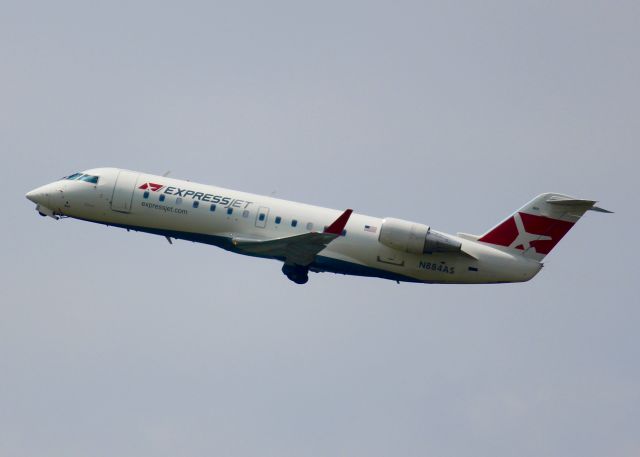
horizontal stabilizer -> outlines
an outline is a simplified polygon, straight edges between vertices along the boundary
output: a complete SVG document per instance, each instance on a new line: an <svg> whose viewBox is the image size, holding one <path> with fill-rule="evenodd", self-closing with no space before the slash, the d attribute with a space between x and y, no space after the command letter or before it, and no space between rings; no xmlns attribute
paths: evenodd
<svg viewBox="0 0 640 457"><path fill-rule="evenodd" d="M581 207L585 207L589 210L605 213L612 213L614 212L595 206L596 201L589 200L583 199L579 199L558 195L553 195L545 201L550 204L560 206Z"/></svg>
<svg viewBox="0 0 640 457"><path fill-rule="evenodd" d="M589 209L589 210L599 212L605 213L612 214L615 212L611 211L595 206L594 206Z"/></svg>
<svg viewBox="0 0 640 457"><path fill-rule="evenodd" d="M596 202L592 200L580 199L570 197L561 195L550 195L546 200L546 202L555 205L581 206L593 206Z"/></svg>

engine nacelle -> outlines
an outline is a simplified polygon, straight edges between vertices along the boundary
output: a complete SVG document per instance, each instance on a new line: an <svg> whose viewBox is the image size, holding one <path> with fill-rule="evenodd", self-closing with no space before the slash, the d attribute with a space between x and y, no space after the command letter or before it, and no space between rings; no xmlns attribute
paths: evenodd
<svg viewBox="0 0 640 457"><path fill-rule="evenodd" d="M456 252L461 250L461 243L446 236L438 232L433 231L426 225L398 219L390 218L384 218L379 235L379 242L398 251L416 254L421 254L429 252Z"/></svg>

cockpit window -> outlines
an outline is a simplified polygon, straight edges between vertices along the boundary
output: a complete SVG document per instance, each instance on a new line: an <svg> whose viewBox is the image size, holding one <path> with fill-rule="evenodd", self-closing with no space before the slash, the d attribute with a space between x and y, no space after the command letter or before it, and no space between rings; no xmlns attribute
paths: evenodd
<svg viewBox="0 0 640 457"><path fill-rule="evenodd" d="M80 180L88 182L93 184L97 184L98 182L99 177L97 176L87 175L83 175L80 179L79 177Z"/></svg>
<svg viewBox="0 0 640 457"><path fill-rule="evenodd" d="M97 184L99 179L99 177L97 176L84 174L82 173L75 173L73 174L68 176L62 179L69 180L78 180L88 182L93 184Z"/></svg>

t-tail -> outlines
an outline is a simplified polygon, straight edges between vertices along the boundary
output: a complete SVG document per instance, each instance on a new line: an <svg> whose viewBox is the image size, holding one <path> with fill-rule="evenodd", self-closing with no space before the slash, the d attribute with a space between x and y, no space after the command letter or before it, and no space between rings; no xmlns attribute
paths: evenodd
<svg viewBox="0 0 640 457"><path fill-rule="evenodd" d="M498 225L479 237L478 241L503 248L521 254L526 257L540 261L546 256L569 231L578 220L589 210L607 213L611 212L595 206L596 201L579 199L556 193L546 193L538 196L518 210Z"/></svg>

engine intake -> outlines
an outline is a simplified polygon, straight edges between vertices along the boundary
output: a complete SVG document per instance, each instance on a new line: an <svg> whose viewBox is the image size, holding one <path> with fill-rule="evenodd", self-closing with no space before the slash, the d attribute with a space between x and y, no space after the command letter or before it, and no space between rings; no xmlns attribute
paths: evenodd
<svg viewBox="0 0 640 457"><path fill-rule="evenodd" d="M404 252L419 254L434 252L456 252L461 250L461 243L446 236L446 235L431 230L429 226L399 219L389 218L384 218L379 235L379 242L391 248Z"/></svg>

